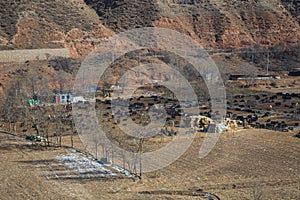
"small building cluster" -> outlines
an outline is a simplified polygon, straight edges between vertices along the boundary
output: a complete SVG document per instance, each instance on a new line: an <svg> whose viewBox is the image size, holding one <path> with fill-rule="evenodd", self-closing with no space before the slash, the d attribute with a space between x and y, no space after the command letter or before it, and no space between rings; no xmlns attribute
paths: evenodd
<svg viewBox="0 0 300 200"><path fill-rule="evenodd" d="M234 74L230 75L229 79L232 80L263 80L276 79L280 79L280 76L264 75L258 75L254 77L250 77L246 75L237 75L235 74L233 75Z"/></svg>
<svg viewBox="0 0 300 200"><path fill-rule="evenodd" d="M287 74L290 76L300 76L300 68L295 68Z"/></svg>
<svg viewBox="0 0 300 200"><path fill-rule="evenodd" d="M73 97L71 93L58 93L60 94L56 94L55 97L55 103L59 103L58 104L62 103L66 103L73 102Z"/></svg>

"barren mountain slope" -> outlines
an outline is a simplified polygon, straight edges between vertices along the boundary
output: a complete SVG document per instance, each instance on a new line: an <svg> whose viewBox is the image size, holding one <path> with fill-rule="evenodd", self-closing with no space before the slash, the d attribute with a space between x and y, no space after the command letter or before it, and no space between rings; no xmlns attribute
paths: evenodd
<svg viewBox="0 0 300 200"><path fill-rule="evenodd" d="M170 28L189 35L207 49L238 49L256 46L255 50L264 49L260 46L275 46L280 45L284 52L286 46L292 47L291 52L280 53L273 53L271 48L269 69L279 71L283 68L289 69L298 67L299 53L298 48L294 48L293 45L299 45L300 34L299 17L299 1L285 0L170 0L69 0L62 1L58 0L49 1L37 0L33 1L25 0L8 0L0 2L0 49L24 49L57 48L65 47L69 49L71 57L75 58L79 57L83 58L95 48L103 39L121 31L139 27L152 26ZM10 68L3 64L0 69L3 73L0 84L0 93L8 79L15 77ZM261 55L255 55L254 63L259 67L265 68L266 62L266 53ZM242 58L248 61L253 60L250 54ZM18 68L24 68L22 63ZM277 46L274 50L279 51ZM234 65L234 60L230 65ZM120 66L126 68L127 66Z"/></svg>
<svg viewBox="0 0 300 200"><path fill-rule="evenodd" d="M0 2L0 20L1 24L0 33L0 45L2 49L17 48L41 48L68 47L74 51L74 56L84 55L95 44L95 40L113 34L108 28L112 29L117 32L140 27L151 26L168 27L190 35L206 47L229 48L238 48L256 45L263 45L270 46L282 43L289 45L296 44L300 38L299 23L299 1L285 0L263 0L259 1L251 0L238 1L226 0L156 0L152 1L144 0L114 0L110 1L104 0L73 0L61 1L57 0L51 1L8 0ZM84 52L76 52L82 48ZM76 45L70 43L74 42L76 38Z"/></svg>
<svg viewBox="0 0 300 200"><path fill-rule="evenodd" d="M91 45L91 42L87 42L83 39L90 38L91 41L96 38L108 37L112 33L102 25L96 13L91 9L81 0L75 0L61 1L57 0L53 1L45 1L39 0L35 1L23 0L0 1L1 24L0 33L0 47L3 49L8 49L15 48L19 49L38 48L47 48L68 47L75 57L81 54L75 50L77 49L84 49ZM76 52L72 52L73 48Z"/></svg>
<svg viewBox="0 0 300 200"><path fill-rule="evenodd" d="M284 43L289 45L297 43L300 37L299 25L295 8L296 3L289 4L288 1L283 1L277 0L271 1L265 0L261 1L245 0L247 1L211 0L175 0L135 1L125 0L119 1L89 0L85 0L86 3L96 10L101 19L109 27L118 32L119 31L146 26L154 26L171 28L190 35L207 47L230 48L237 48L258 45L272 46L280 43Z"/></svg>

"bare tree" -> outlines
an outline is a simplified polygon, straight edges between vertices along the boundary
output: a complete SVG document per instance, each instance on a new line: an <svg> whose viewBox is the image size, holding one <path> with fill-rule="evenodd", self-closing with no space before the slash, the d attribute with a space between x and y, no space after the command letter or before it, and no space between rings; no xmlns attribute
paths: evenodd
<svg viewBox="0 0 300 200"><path fill-rule="evenodd" d="M230 69L230 64L226 62L222 61L215 61L215 62L217 65L220 72L221 78L222 76L223 81L227 81L228 80L230 76L230 72L229 67Z"/></svg>
<svg viewBox="0 0 300 200"><path fill-rule="evenodd" d="M6 88L5 89L5 98L2 102L1 111L3 119L9 124L8 127L8 131L11 132L16 132L16 125L18 121L23 121L24 113L24 109L25 99L23 91L21 87L21 82L18 80L14 80L16 81L11 81L10 85Z"/></svg>
<svg viewBox="0 0 300 200"><path fill-rule="evenodd" d="M64 90L67 82L67 77L66 79L65 73L61 72L60 72L56 74L58 75L57 76L59 91L62 92Z"/></svg>
<svg viewBox="0 0 300 200"><path fill-rule="evenodd" d="M30 76L28 79L29 86L31 90L31 96L34 96L36 92L37 81L38 81L36 77L37 76Z"/></svg>
<svg viewBox="0 0 300 200"><path fill-rule="evenodd" d="M240 70L240 73L245 76L247 84L247 87L249 87L253 86L254 81L257 76L258 72L257 68L255 66L248 64L244 64Z"/></svg>

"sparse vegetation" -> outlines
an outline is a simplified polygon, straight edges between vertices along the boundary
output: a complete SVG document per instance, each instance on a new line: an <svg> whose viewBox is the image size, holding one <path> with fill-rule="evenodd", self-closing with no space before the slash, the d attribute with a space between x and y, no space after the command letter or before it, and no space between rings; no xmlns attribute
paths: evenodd
<svg viewBox="0 0 300 200"><path fill-rule="evenodd" d="M57 56L55 57L50 60L49 61L49 65L47 66L52 67L57 71L61 71L60 70L67 72L65 73L69 73L72 74L73 70L72 64L71 63L71 59L69 58Z"/></svg>
<svg viewBox="0 0 300 200"><path fill-rule="evenodd" d="M300 179L299 159L300 77L289 77L287 71L299 67L299 18L297 11L298 1L286 0L260 1L200 0L64 0L45 1L41 0L9 0L0 2L0 49L23 49L20 54L15 51L6 52L0 62L0 170L0 199L197 199L298 199ZM222 117L224 130L214 148L207 157L199 159L199 150L209 136L205 133L209 127L219 127L210 119L221 114L213 111L208 90L204 80L211 81L211 76L203 77L187 61L171 52L154 49L144 49L127 53L116 60L107 69L98 84L102 88L94 93L97 98L78 102L61 104L54 102L55 93L61 93L72 90L76 73L85 57L105 38L121 31L148 26L170 28L189 36L203 46L218 66L226 88L226 113ZM183 88L169 70L148 72L139 70L128 77L125 82L117 85L120 77L138 65L149 63L166 64L181 73L188 81L198 96L199 104L188 100L181 105L174 92L159 83L171 80L174 87ZM173 163L157 171L144 173L142 153L151 153L183 138L188 139L193 134L195 138L189 149ZM143 84L130 97L118 98L120 105L110 105L117 91L125 91L128 82ZM143 127L162 117L163 127L142 131ZM138 138L128 134L120 125L127 126L132 119L135 128L129 127L128 131L138 133ZM228 80L231 74L244 75L246 80ZM262 74L272 75L273 79L255 80L256 76ZM84 112L76 113L73 106L79 106ZM105 132L106 136L98 134L98 125ZM184 133L180 133L181 123L187 127ZM194 111L199 109L199 116L191 116ZM118 149L124 149L133 154L126 154ZM83 137L77 133L88 133L88 137ZM95 114L90 112L87 108L95 108ZM74 118L83 123L75 124ZM96 117L98 121L92 121L91 116ZM25 49L36 49L34 53ZM152 166L160 164L153 161ZM151 108L156 111L151 115ZM141 75L148 78L140 79ZM86 138L90 143L83 142ZM223 100L217 99L218 104Z"/></svg>

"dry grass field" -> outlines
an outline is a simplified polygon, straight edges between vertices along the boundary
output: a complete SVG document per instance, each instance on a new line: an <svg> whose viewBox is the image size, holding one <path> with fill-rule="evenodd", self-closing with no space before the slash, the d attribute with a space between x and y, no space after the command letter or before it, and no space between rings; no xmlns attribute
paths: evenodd
<svg viewBox="0 0 300 200"><path fill-rule="evenodd" d="M233 134L223 134L212 152L202 160L197 157L203 138L197 137L192 145L182 157L167 167L158 171L144 174L142 180L129 178L121 174L114 176L108 174L102 175L84 167L69 167L73 160L58 159L71 154L75 151L68 148L43 147L26 141L22 138L0 133L0 153L1 163L0 168L1 194L0 199L151 199L210 199L203 196L204 192L215 194L221 199L300 199L300 155L299 150L300 144L298 138L293 137L294 133L286 133L255 129L243 129ZM75 137L75 148L84 149L78 137ZM63 141L68 141L68 138L63 138Z"/></svg>

